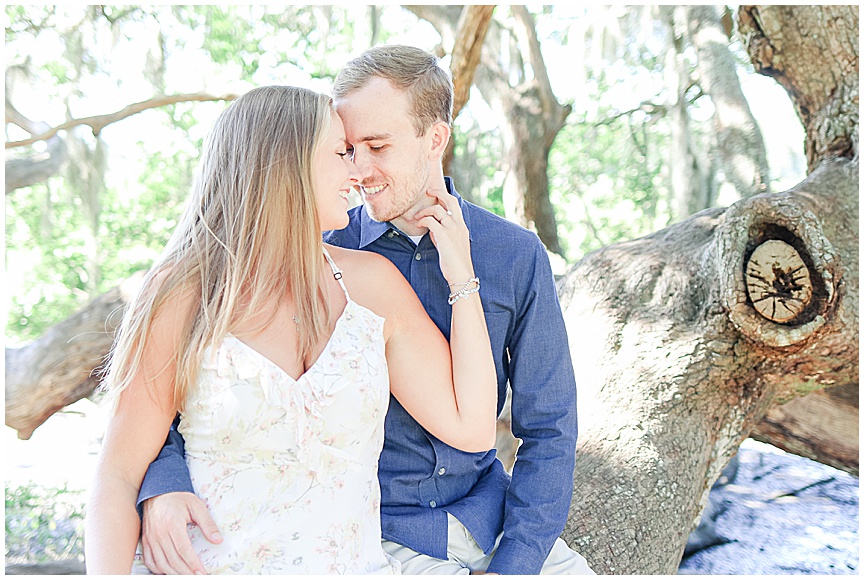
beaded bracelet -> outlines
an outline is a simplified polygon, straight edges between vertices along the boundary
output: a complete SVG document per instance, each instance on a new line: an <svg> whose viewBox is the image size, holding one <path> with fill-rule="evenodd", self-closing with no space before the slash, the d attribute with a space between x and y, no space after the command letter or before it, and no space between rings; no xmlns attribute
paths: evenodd
<svg viewBox="0 0 864 580"><path fill-rule="evenodd" d="M467 283L451 284L448 286L461 286L463 287L459 290L450 294L448 300L448 305L452 305L461 298L466 298L471 294L479 292L480 288L480 282L479 277L473 277Z"/></svg>

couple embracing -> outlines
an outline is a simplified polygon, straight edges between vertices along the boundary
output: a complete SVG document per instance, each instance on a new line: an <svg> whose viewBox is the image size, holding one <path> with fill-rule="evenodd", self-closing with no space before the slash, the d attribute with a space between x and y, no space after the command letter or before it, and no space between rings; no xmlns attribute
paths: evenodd
<svg viewBox="0 0 864 580"><path fill-rule="evenodd" d="M575 381L554 282L544 249L537 236L461 199L440 163L450 137L452 84L433 56L405 45L369 49L339 72L332 98L294 87L261 87L242 96L221 114L204 146L190 202L174 234L127 311L109 363L106 382L113 404L88 508L86 550L88 573L130 573L140 534L144 563L153 573L593 574L586 562L560 539L570 503L576 434ZM495 423L510 385L513 433L522 441L511 478L494 454ZM350 188L359 188L364 205L348 210Z"/></svg>

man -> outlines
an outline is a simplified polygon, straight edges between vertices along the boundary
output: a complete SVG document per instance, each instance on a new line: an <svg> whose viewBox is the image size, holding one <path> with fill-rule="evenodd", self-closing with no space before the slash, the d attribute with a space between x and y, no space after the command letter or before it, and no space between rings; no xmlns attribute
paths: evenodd
<svg viewBox="0 0 864 580"><path fill-rule="evenodd" d="M584 559L558 538L566 522L572 490L576 434L575 382L565 331L548 258L538 236L458 198L469 230L475 272L482 282L481 295L496 364L500 413L509 383L512 391L512 423L514 435L523 440L510 478L493 451L469 454L449 447L421 428L392 396L385 424L385 441L379 464L383 547L402 562L403 573L465 574L470 573L592 573ZM433 56L407 45L372 48L347 64L335 81L334 101L345 128L360 176L363 205L351 210L349 227L325 235L326 243L380 253L392 261L411 284L432 319L448 339L450 327L449 289L438 267L438 254L425 229L417 226L412 216L435 201L425 191L442 188L457 196L452 180L444 177L441 160L451 133L452 84ZM196 522L211 541L221 541L205 507L193 493L182 457L182 439L173 430L165 447L148 472L138 500L145 503L142 539L146 566L156 572L177 573L203 570L186 537L186 523Z"/></svg>

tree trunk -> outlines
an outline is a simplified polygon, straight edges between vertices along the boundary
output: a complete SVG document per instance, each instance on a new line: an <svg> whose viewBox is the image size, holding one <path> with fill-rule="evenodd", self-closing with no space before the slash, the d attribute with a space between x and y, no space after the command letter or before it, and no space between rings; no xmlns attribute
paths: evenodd
<svg viewBox="0 0 864 580"><path fill-rule="evenodd" d="M507 157L508 169L504 184L505 215L508 219L536 231L548 250L564 256L557 233L557 223L549 195L547 168L549 152L556 136L563 126L571 109L570 105L562 106L552 92L536 33L533 18L525 7L512 5L510 9L514 18L514 34L518 41L526 58L526 64L517 59L514 71L506 67L499 53L502 44L507 44L509 32L500 25L494 26L493 40L484 44L483 56L476 74L476 84L487 101L504 116L501 130ZM457 11L452 6L405 6L420 17L430 22L444 39L455 38ZM517 82L510 81L514 74L521 79Z"/></svg>
<svg viewBox="0 0 864 580"><path fill-rule="evenodd" d="M691 84L690 67L684 53L684 36L683 25L685 6L663 6L661 10L671 38L666 54L664 74L668 95L668 113L670 125L670 140L667 163L669 174L672 222L679 221L709 207L712 196L711 185L714 180L713 173L700 156L690 128L687 92Z"/></svg>
<svg viewBox="0 0 864 580"><path fill-rule="evenodd" d="M52 327L36 341L24 347L5 350L5 424L17 430L19 439L29 439L35 429L55 412L74 402L91 394L99 382L98 370L104 362L112 344L115 329L120 320L123 307L136 292L144 273L132 277L119 286L94 300L74 315Z"/></svg>
<svg viewBox="0 0 864 580"><path fill-rule="evenodd" d="M740 6L738 13L738 25L751 59L758 72L776 79L789 93L806 132L805 148L809 172L823 159L834 157L856 157L858 150L859 75L858 70L858 5L822 6L785 5L781 6Z"/></svg>
<svg viewBox="0 0 864 580"><path fill-rule="evenodd" d="M475 73L480 61L483 43L495 8L495 5L466 5L463 9L456 26L455 38L451 53L451 62L450 67L454 90L452 118L455 120L468 100ZM444 174L452 175L450 169L456 139L451 138L447 145L443 159Z"/></svg>
<svg viewBox="0 0 864 580"><path fill-rule="evenodd" d="M768 165L764 142L759 128L741 88L733 55L729 49L729 38L723 29L721 9L717 6L695 5L686 7L686 27L697 56L696 65L700 86L710 97L715 109L713 119L715 131L713 136L718 160L725 175L725 179L735 187L739 199L768 191ZM715 204L715 199L710 201L711 206Z"/></svg>
<svg viewBox="0 0 864 580"><path fill-rule="evenodd" d="M706 210L685 221L641 239L610 246L586 257L565 276L559 287L579 389L580 432L571 515L563 537L601 573L674 573L712 484L739 445L772 406L829 386L858 390L858 348L857 163L844 160L825 163L804 182L789 192L756 196L725 209ZM782 240L802 255L814 292L797 319L781 324L765 318L753 306L745 284L745 269L753 250L769 240ZM782 273L777 272L776 290L782 294ZM841 433L841 441L855 434Z"/></svg>
<svg viewBox="0 0 864 580"><path fill-rule="evenodd" d="M859 392L857 384L850 384L817 391L801 398L794 399L783 405L771 408L765 417L750 433L750 437L858 476L859 472Z"/></svg>
<svg viewBox="0 0 864 580"><path fill-rule="evenodd" d="M858 366L858 198L857 113L843 130L822 109L810 108L806 114L821 120L817 128L831 127L830 146L814 141L807 151L825 154L805 181L786 192L753 196L725 209L710 209L647 237L606 247L584 258L558 283L579 389L580 434L570 515L563 537L600 573L674 573L712 484L741 441L756 427L756 436L785 439L789 448L850 470L857 469L857 430L842 423L857 412ZM27 347L6 351L6 422L25 438L52 412L90 392L95 382L91 375L109 349L112 327L104 321L124 303L124 292L119 290L98 300ZM800 84L835 98L822 103L833 111L849 111L848 103L835 99L852 94L849 62L857 72L857 33L833 37L831 59L819 58L820 78L842 86ZM785 31L796 26L785 18L822 22L828 13L835 28L849 20L834 7L742 8L742 15L759 14L760 30ZM783 41L756 36L756 42L767 42L787 71L803 68L791 61L820 54L790 41L810 42L811 37L784 33ZM809 103L823 102L811 94L792 92L793 98ZM774 248L782 248L788 258L775 259ZM852 12L857 29L857 7L843 7ZM851 158L831 159L840 151Z"/></svg>

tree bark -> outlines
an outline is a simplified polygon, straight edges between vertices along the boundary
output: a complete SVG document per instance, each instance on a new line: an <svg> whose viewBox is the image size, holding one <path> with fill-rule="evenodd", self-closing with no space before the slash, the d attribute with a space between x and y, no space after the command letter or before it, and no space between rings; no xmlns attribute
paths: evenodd
<svg viewBox="0 0 864 580"><path fill-rule="evenodd" d="M692 135L689 117L687 92L691 84L690 67L684 53L684 15L686 8L682 6L663 6L661 9L671 40L666 53L664 74L668 93L668 116L670 124L670 133L667 163L670 185L672 222L677 222L711 206L713 195L711 187L714 181L714 173L710 164L704 162Z"/></svg>
<svg viewBox="0 0 864 580"><path fill-rule="evenodd" d="M27 157L8 159L5 163L5 184L6 194L19 188L43 182L58 172L68 156L68 151L65 143L59 136L55 135L46 139L46 151L33 153ZM50 128L45 122L33 122L20 113L10 102L7 97L5 101L5 122L16 125L33 135L47 132Z"/></svg>
<svg viewBox="0 0 864 580"><path fill-rule="evenodd" d="M451 53L451 62L450 67L454 89L452 119L455 120L468 100L475 73L480 61L483 43L495 8L495 5L466 5L463 9L456 26L455 40ZM456 139L451 138L447 145L443 159L443 167L445 174L452 175L450 169Z"/></svg>
<svg viewBox="0 0 864 580"><path fill-rule="evenodd" d="M741 88L733 55L729 49L729 38L723 28L721 10L718 6L700 5L686 6L686 25L691 42L697 52L696 67L699 85L710 97L715 109L713 120L715 131L713 137L718 159L727 181L735 187L739 199L768 191L769 178L767 157L761 132ZM716 200L709 200L712 206Z"/></svg>
<svg viewBox="0 0 864 580"><path fill-rule="evenodd" d="M55 412L74 402L91 394L101 380L98 371L111 348L115 329L120 320L124 305L135 293L143 277L141 273L128 279L121 285L98 297L74 315L52 327L36 341L22 348L5 348L5 425L17 430L19 439L29 439L35 429Z"/></svg>
<svg viewBox="0 0 864 580"><path fill-rule="evenodd" d="M820 390L801 398L796 398L783 405L771 408L765 417L750 434L751 438L773 445L787 451L822 463L858 476L859 472L859 392L857 383Z"/></svg>
<svg viewBox="0 0 864 580"><path fill-rule="evenodd" d="M15 123L31 133L31 138L5 143L6 150L28 146L39 141L47 141L46 151L22 158L5 160L6 181L5 179L6 194L19 188L43 182L59 172L61 165L68 159L68 148L64 140L58 136L58 132L84 125L90 127L94 135L98 136L102 129L106 126L148 109L157 108L180 102L198 101L235 100L238 95L230 94L216 96L203 93L164 95L129 105L117 112L78 119L72 119L55 127L49 127L46 123L28 121L6 100L6 123Z"/></svg>
<svg viewBox="0 0 864 580"><path fill-rule="evenodd" d="M512 5L510 9L514 17L513 36L517 37L532 74L526 72L529 68L520 60L515 72L520 78L519 82L511 81L514 73L502 63L509 59L502 59L498 51L510 33L499 25L494 26L494 40L485 43L481 63L476 72L476 84L487 101L496 109L504 113L501 131L507 158L508 169L504 184L505 213L507 218L525 227L535 230L548 250L564 256L558 236L554 209L550 201L547 170L549 152L556 136L563 126L572 108L568 105L560 105L552 92L536 33L533 18L525 7ZM444 39L455 38L457 10L449 6L425 6L405 6L420 17L430 22Z"/></svg>
<svg viewBox="0 0 864 580"><path fill-rule="evenodd" d="M857 471L857 431L843 422L857 412L859 303L857 113L841 139L830 133L832 146L814 143L809 151L825 154L805 181L785 193L761 194L733 204L729 209L709 209L650 236L604 248L582 259L558 284L578 385L580 434L570 515L563 538L586 557L597 573L674 574L690 531L695 526L709 489L740 443L755 427L757 436L787 440L787 448ZM123 291L93 302L88 309L53 328L31 346L7 351L6 422L25 437L55 410L87 394L95 384L91 370L98 367L110 344L112 326L105 323L109 313L123 304ZM760 312L747 286L748 264L757 249L770 241L781 241L792 248L805 267L811 290L789 320ZM771 22L769 16L825 20L813 13L835 13L835 7L759 9L761 30L785 30L795 24ZM791 297L801 283L798 274L780 264L761 276L777 299ZM783 43L768 38L775 58L789 70L801 68L789 61L816 54L805 47L796 48L785 34ZM857 44L845 44L833 73L819 74L846 84L841 72L851 60L857 72ZM817 103L813 95L792 93L794 99ZM835 60L817 61L830 72ZM849 95L851 88L837 88L833 93ZM95 340L77 340L85 331ZM834 124L822 113L822 126Z"/></svg>
<svg viewBox="0 0 864 580"><path fill-rule="evenodd" d="M824 159L835 157L854 158L858 152L858 124L859 93L858 50L859 38L857 5L826 6L813 7L801 5L755 6L739 6L738 26L756 71L776 79L789 93L806 133L805 150L810 172Z"/></svg>
<svg viewBox="0 0 864 580"><path fill-rule="evenodd" d="M759 195L724 209L707 210L646 238L609 246L584 258L562 280L559 287L579 389L580 434L570 518L563 537L601 573L673 574L714 481L742 441L773 406L830 386L857 390L858 314L857 196L858 162L827 161L806 180L788 193ZM781 325L761 316L748 297L743 271L752 250L770 239L782 239L801 253L815 288L811 302L798 319Z"/></svg>
<svg viewBox="0 0 864 580"><path fill-rule="evenodd" d="M468 100L470 90L476 69L479 64L483 44L495 7L494 5L466 5L463 9L456 27L455 43L451 52L451 63L450 67L453 79L454 90L453 103L453 116L454 120Z"/></svg>
<svg viewBox="0 0 864 580"><path fill-rule="evenodd" d="M62 124L44 131L25 140L6 142L5 147L9 149L30 145L38 141L49 139L60 131L67 130L78 126L85 125L90 127L94 135L98 135L105 126L122 120L128 117L148 109L159 108L171 104L194 101L200 102L226 100L230 101L236 99L238 95L232 94L217 96L204 93L194 93L192 94L162 95L143 101L131 104L114 113L97 115L78 119L71 119Z"/></svg>

